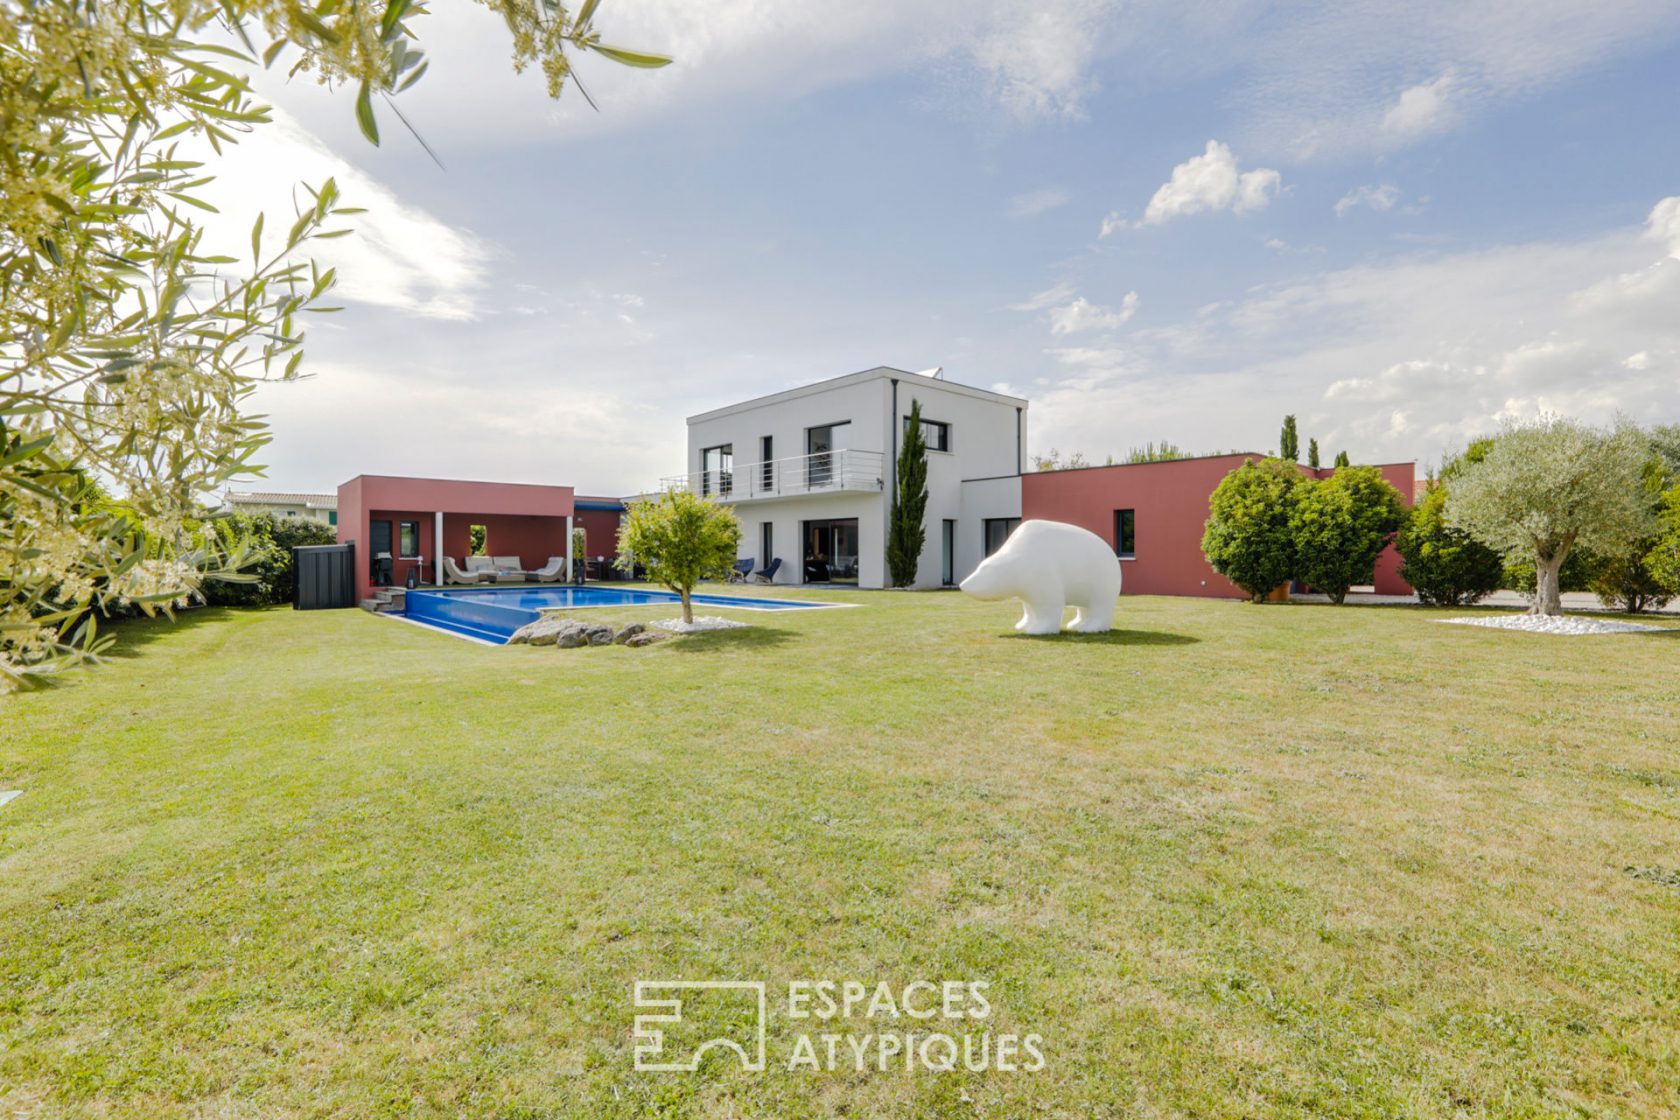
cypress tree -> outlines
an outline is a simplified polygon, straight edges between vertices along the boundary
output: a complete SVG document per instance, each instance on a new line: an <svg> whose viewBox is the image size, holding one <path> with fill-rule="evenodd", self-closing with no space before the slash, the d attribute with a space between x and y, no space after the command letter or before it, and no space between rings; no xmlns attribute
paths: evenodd
<svg viewBox="0 0 1680 1120"><path fill-rule="evenodd" d="M1293 462L1298 462L1300 457L1296 417L1291 413L1285 417L1280 438L1279 458Z"/></svg>
<svg viewBox="0 0 1680 1120"><path fill-rule="evenodd" d="M1319 447L1316 438L1309 439L1308 454L1308 466L1313 469L1320 469L1320 462Z"/></svg>
<svg viewBox="0 0 1680 1120"><path fill-rule="evenodd" d="M914 583L925 538L924 518L928 499L926 445L921 429L920 401L913 400L897 464L896 490L890 516L887 546L887 560L892 586L905 587Z"/></svg>

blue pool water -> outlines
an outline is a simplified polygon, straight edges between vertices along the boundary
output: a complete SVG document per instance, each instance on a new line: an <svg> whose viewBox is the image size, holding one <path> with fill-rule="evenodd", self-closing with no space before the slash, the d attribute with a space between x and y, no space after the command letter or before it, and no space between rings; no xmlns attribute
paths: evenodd
<svg viewBox="0 0 1680 1120"><path fill-rule="evenodd" d="M677 604L680 598L674 593L652 589L557 585L410 591L406 596L405 617L428 626L503 645L518 628L537 620L544 609ZM697 594L692 596L693 605L756 610L792 610L828 607L834 604L792 600Z"/></svg>

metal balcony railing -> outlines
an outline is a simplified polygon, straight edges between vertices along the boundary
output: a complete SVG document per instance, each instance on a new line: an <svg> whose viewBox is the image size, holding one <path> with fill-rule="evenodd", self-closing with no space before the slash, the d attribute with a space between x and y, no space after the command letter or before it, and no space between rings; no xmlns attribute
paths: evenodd
<svg viewBox="0 0 1680 1120"><path fill-rule="evenodd" d="M661 479L663 489L685 488L698 495L715 497L721 501L735 501L838 492L878 492L884 489L884 453L846 449L696 472Z"/></svg>

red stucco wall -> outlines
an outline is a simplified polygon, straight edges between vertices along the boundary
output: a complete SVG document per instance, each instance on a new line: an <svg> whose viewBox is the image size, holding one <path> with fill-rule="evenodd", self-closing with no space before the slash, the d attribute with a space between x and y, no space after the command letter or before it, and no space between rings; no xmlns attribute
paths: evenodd
<svg viewBox="0 0 1680 1120"><path fill-rule="evenodd" d="M622 514L619 510L602 510L586 508L578 508L574 516L576 524L581 524L586 533L586 558L592 560L599 555L605 557L610 561L617 558L617 536Z"/></svg>
<svg viewBox="0 0 1680 1120"><path fill-rule="evenodd" d="M1262 457L1255 453L1027 474L1022 477L1022 518L1055 520L1083 526L1114 546L1114 511L1127 508L1135 510L1136 559L1122 561L1123 593L1245 598L1245 593L1210 567L1200 548L1211 493L1225 476L1248 459ZM1375 588L1381 594L1410 594L1411 590L1398 575L1399 558L1390 546L1378 559ZM1382 474L1410 502L1413 493L1414 463L1382 465ZM1333 472L1326 468L1313 474L1325 478Z"/></svg>

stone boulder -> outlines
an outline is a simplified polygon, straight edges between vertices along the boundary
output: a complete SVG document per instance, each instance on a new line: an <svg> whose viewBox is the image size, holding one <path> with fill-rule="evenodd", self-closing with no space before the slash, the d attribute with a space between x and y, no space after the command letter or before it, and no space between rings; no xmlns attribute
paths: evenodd
<svg viewBox="0 0 1680 1120"><path fill-rule="evenodd" d="M611 645L614 640L614 631L610 625L600 624L585 624L584 631L588 645Z"/></svg>
<svg viewBox="0 0 1680 1120"><path fill-rule="evenodd" d="M578 620L551 616L545 616L518 629L510 638L508 644L528 644L536 646L555 645L562 634L584 627Z"/></svg>
<svg viewBox="0 0 1680 1120"><path fill-rule="evenodd" d="M629 638L624 644L630 648L639 648L668 640L672 635L659 631L644 631Z"/></svg>
<svg viewBox="0 0 1680 1120"><path fill-rule="evenodd" d="M640 623L630 623L623 627L614 638L614 644L628 644L631 639L646 632L646 627Z"/></svg>
<svg viewBox="0 0 1680 1120"><path fill-rule="evenodd" d="M586 628L581 624L574 622L572 626L560 632L555 643L557 649L565 649L578 648L590 644L590 639Z"/></svg>

